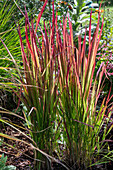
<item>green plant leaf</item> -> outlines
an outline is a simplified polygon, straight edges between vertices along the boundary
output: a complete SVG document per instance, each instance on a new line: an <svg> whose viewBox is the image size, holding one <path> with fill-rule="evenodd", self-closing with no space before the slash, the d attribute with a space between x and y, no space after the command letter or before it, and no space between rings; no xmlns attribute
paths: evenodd
<svg viewBox="0 0 113 170"><path fill-rule="evenodd" d="M7 160L7 155L5 158L3 153L2 156L0 159L0 168L4 168Z"/></svg>
<svg viewBox="0 0 113 170"><path fill-rule="evenodd" d="M2 169L3 170L16 170L16 167L12 165L8 166L7 166Z"/></svg>

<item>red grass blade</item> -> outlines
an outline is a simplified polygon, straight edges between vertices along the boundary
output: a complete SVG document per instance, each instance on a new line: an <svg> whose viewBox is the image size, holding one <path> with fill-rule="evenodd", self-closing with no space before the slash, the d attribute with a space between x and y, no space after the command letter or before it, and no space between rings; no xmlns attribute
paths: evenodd
<svg viewBox="0 0 113 170"><path fill-rule="evenodd" d="M46 0L38 16L36 24L35 33L36 33L40 20L44 10L48 1L49 0Z"/></svg>

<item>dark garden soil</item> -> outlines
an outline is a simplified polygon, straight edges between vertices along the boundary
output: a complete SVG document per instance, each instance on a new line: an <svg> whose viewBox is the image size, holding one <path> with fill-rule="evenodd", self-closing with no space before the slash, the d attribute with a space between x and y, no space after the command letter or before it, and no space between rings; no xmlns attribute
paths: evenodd
<svg viewBox="0 0 113 170"><path fill-rule="evenodd" d="M7 161L6 165L12 165L16 166L16 170L31 170L35 169L33 167L34 158L33 160L34 154L33 149L21 142L15 141L13 141L8 139L4 139L3 142L2 146L0 146L0 154L4 153L4 156L7 156ZM27 142L29 143L30 141L28 139L18 132L10 127L11 126L6 126L0 123L0 132L7 134ZM16 119L16 121L14 121L14 123L20 125L19 120ZM28 134L28 133L26 129L26 134Z"/></svg>
<svg viewBox="0 0 113 170"><path fill-rule="evenodd" d="M23 143L18 141L13 141L5 138L3 139L3 143L0 147L0 154L3 154L4 152L4 156L7 156L7 161L6 165L12 165L16 166L16 170L32 170L34 169L33 165L34 159L34 153L32 149ZM17 107L15 100L15 95L14 97L11 93L3 91L0 91L0 107L4 108L8 110L13 111L13 109L16 109ZM7 125L3 124L0 121L0 132L5 134L10 135L17 138L27 142L29 143L30 141L24 136L20 133L18 132L14 129ZM4 119L17 125L22 126L23 122L18 118L17 117L5 114L1 114L2 119ZM23 132L27 133L26 134L26 135L30 133L27 130ZM20 114L21 116L21 113Z"/></svg>

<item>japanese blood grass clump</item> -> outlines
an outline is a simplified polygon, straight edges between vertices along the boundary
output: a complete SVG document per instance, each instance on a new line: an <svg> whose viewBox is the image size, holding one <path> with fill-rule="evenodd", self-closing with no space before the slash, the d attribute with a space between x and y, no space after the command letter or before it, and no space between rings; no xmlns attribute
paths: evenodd
<svg viewBox="0 0 113 170"><path fill-rule="evenodd" d="M101 101L101 105L99 109L97 103L101 94L103 86L104 81L102 80L103 76L106 71L106 67L104 63L101 64L97 72L96 76L94 76L94 72L96 63L96 55L102 31L103 23L99 32L99 21L100 15L99 13L97 26L94 34L92 39L91 36L91 16L90 14L89 33L89 40L88 53L86 53L86 33L84 37L83 46L81 41L81 37L78 38L78 49L76 49L76 57L74 53L75 49L73 42L73 35L71 22L69 21L70 34L68 34L66 29L67 19L64 20L63 31L63 41L59 47L61 52L58 56L60 67L59 92L59 104L58 111L63 121L64 127L63 125L64 130L62 130L63 140L65 141L67 157L67 160L73 168L73 169L77 169L81 168L86 169L91 166L108 162L111 160L113 161L112 151L110 151L107 142L106 137L109 132L107 130L108 121L110 121L110 118L113 111L113 103L109 104L109 108L107 111L108 104L113 96L110 96L111 88L108 95L108 96ZM60 44L60 39L56 42ZM101 133L103 127L103 132ZM113 142L112 140L109 142Z"/></svg>
<svg viewBox="0 0 113 170"><path fill-rule="evenodd" d="M21 33L20 27L18 25L18 32L20 40L20 44L22 56L23 66L23 70L21 70L15 59L12 55L4 42L0 39L7 51L12 60L13 64L13 68L4 67L8 72L10 74L11 78L10 82L6 82L4 81L0 83L4 88L14 92L18 97L20 101L24 104L24 108L23 112L24 118L20 116L5 110L0 111L5 114L10 114L19 118L25 121L30 132L30 137L20 130L26 128L20 127L13 124L0 118L0 121L5 124L10 126L18 131L28 138L34 146L33 146L25 141L0 133L0 136L7 138L12 140L21 141L26 144L31 146L34 150L38 150L38 152L35 152L35 160L37 160L36 165L36 169L40 170L45 169L50 169L50 165L51 159L61 164L65 167L65 166L53 157L50 156L54 150L53 146L54 146L56 142L54 133L56 117L56 113L57 109L56 110L57 103L56 101L57 97L59 73L59 65L57 56L60 51L55 43L56 42L55 29L55 25L54 2L53 5L52 24L50 21L50 28L46 27L45 20L42 29L39 24L39 23L44 10L48 1L47 0L44 4L35 24L33 23L33 19L30 24L28 17L26 9L25 12L25 34ZM24 38L26 38L26 42L23 43ZM36 29L33 28L36 23ZM49 160L48 163L46 160Z"/></svg>
<svg viewBox="0 0 113 170"><path fill-rule="evenodd" d="M21 51L22 55L23 66L23 70L20 70L19 66L17 65L16 61L5 44L1 38L1 40L12 60L15 66L14 72L10 71L12 79L8 82L0 83L7 88L8 88L16 93L20 101L24 104L24 108L26 108L26 111L23 111L24 115L24 120L25 120L30 131L31 140L35 147L37 147L44 151L41 153L37 151L35 158L43 160L42 155L45 152L51 154L52 154L54 141L53 136L54 124L56 117L56 106L55 104L58 85L58 63L56 55L58 51L57 45L54 44L55 40L55 22L54 7L53 3L53 12L52 23L50 25L49 30L46 25L44 20L44 28L38 28L40 19L46 5L48 1L47 0L44 4L42 9L38 16L36 23L36 28L34 29L33 19L30 24L26 10L25 12L25 35L21 34L20 26L18 28L18 32L20 40ZM44 160L43 163L39 161L36 166L37 170L47 168L47 164L46 167ZM26 37L26 44L22 42L22 35ZM9 125L10 124L0 118L0 121ZM19 140L14 138L9 137L11 140ZM1 134L1 136L9 138L7 136ZM47 156L49 160L52 158ZM37 31L37 27L38 29L39 37ZM12 124L11 127L15 128ZM23 132L21 133L26 136ZM21 129L16 129L19 130Z"/></svg>
<svg viewBox="0 0 113 170"><path fill-rule="evenodd" d="M102 161L105 162L111 156L104 144L106 135L107 131L106 126L111 114L111 105L106 113L107 105L110 99L110 92L106 100L104 97L101 106L97 111L97 102L101 92L102 77L106 69L103 63L97 72L96 78L94 76L95 62L96 54L100 38L101 38L102 26L99 33L99 17L98 20L98 24L92 39L91 38L91 17L90 15L89 36L89 50L88 55L85 50L85 41L86 35L85 35L83 44L81 48L81 40L80 36L78 40L79 48L75 48L73 41L73 32L71 23L69 17L63 18L63 25L58 26L57 17L57 12L55 18L54 7L54 2L53 6L52 20L47 27L45 21L42 29L39 24L41 16L48 1L46 1L37 19L36 24L33 23L33 19L30 24L26 10L25 12L25 35L21 34L20 28L18 28L23 64L23 70L20 69L4 42L1 40L12 60L15 66L15 72L10 72L12 77L11 82L1 82L1 85L15 92L27 110L23 111L24 117L12 113L11 114L25 120L31 135L28 136L18 128L1 118L0 121L10 126L20 132L30 140L32 144L22 141L37 151L35 156L38 160L36 165L36 169L51 169L51 160L55 161L68 169L65 165L53 157L51 156L54 150L59 150L59 146L57 143L58 139L63 141L66 144L64 148L67 151L65 156L69 156L69 162L72 169L82 167L86 168L96 161L98 162L99 155L104 153L103 148L105 149L106 157L102 156ZM99 133L104 122L105 114L108 118L108 121L106 118L106 125L100 141ZM0 136L14 140L20 141L22 140L0 133ZM24 35L26 38L26 44L23 43ZM5 109L2 113L8 113ZM64 153L64 150L60 151Z"/></svg>

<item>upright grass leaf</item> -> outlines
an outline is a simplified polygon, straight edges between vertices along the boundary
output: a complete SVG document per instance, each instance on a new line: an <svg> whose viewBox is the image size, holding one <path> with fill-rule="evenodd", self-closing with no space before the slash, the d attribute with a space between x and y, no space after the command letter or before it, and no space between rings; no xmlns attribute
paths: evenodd
<svg viewBox="0 0 113 170"><path fill-rule="evenodd" d="M49 0L46 0L38 16L36 26L35 31L36 33L40 20L42 15L48 1Z"/></svg>

